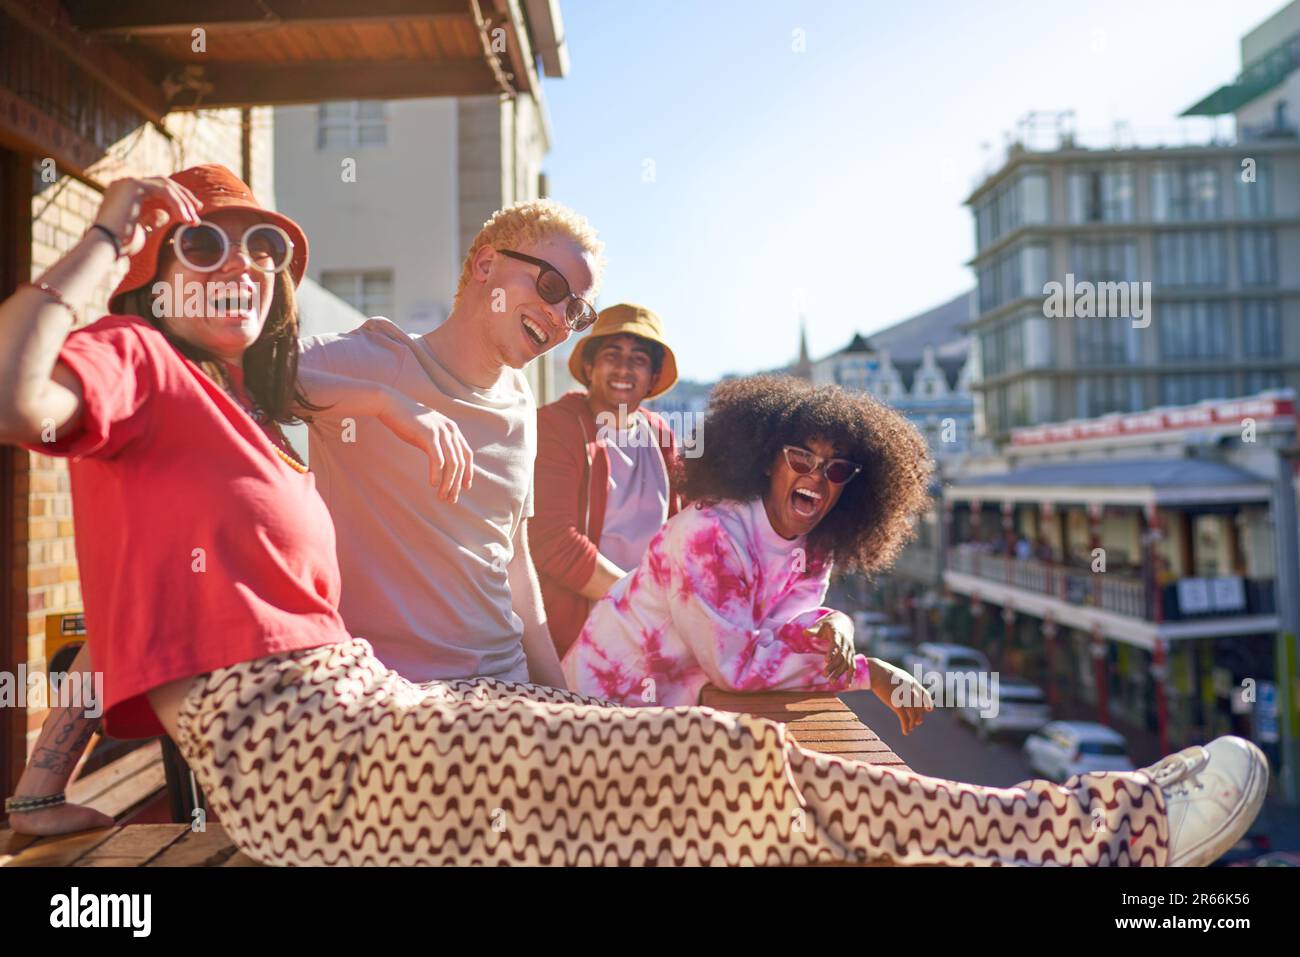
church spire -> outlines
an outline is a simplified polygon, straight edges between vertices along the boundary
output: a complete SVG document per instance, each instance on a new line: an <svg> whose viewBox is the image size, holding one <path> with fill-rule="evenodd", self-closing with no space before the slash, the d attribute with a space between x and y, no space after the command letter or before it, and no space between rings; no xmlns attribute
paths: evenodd
<svg viewBox="0 0 1300 957"><path fill-rule="evenodd" d="M808 350L805 317L801 314L799 320L800 330L799 353L798 359L791 369L791 374L810 381L812 372L812 364Z"/></svg>

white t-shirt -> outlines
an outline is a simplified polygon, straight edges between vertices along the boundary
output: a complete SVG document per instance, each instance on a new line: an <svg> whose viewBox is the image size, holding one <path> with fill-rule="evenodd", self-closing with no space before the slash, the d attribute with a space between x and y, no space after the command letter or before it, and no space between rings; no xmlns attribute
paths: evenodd
<svg viewBox="0 0 1300 957"><path fill-rule="evenodd" d="M663 455L645 417L634 413L628 427L622 430L607 430L604 435L609 465L609 484L599 546L599 552L625 572L638 566L651 540L668 518L669 480Z"/></svg>
<svg viewBox="0 0 1300 957"><path fill-rule="evenodd" d="M358 417L349 425L340 411L316 413L309 430L309 462L335 525L342 586L340 612L351 634L370 641L381 661L412 681L487 676L526 682L528 674L522 643L523 622L513 610L507 571L519 522L532 515L532 484L536 445L536 405L524 374L512 369L494 389L482 390L464 383L445 368L423 338L410 336L389 320L375 317L353 332L312 337L302 341L302 367L387 385L456 421L474 453L472 488L461 491L456 505L439 500L429 480L429 461L423 452L397 438L375 417Z"/></svg>

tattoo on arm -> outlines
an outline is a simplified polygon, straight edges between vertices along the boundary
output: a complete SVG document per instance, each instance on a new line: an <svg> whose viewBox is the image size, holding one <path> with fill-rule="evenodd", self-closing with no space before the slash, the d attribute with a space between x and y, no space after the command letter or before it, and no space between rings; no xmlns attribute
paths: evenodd
<svg viewBox="0 0 1300 957"><path fill-rule="evenodd" d="M63 721L58 727L53 743L57 746L64 746L77 728L77 718L65 716Z"/></svg>
<svg viewBox="0 0 1300 957"><path fill-rule="evenodd" d="M79 756L84 750L87 744L99 726L98 720L87 722L79 732L70 745L70 753Z"/></svg>
<svg viewBox="0 0 1300 957"><path fill-rule="evenodd" d="M75 766L90 739L98 728L99 720L87 720L77 709L66 709L53 726L57 728L49 745L38 744L31 757L31 763L33 767L58 773L70 772Z"/></svg>
<svg viewBox="0 0 1300 957"><path fill-rule="evenodd" d="M57 773L64 773L70 771L75 764L76 756L46 748L38 748L33 753L31 760L32 767Z"/></svg>

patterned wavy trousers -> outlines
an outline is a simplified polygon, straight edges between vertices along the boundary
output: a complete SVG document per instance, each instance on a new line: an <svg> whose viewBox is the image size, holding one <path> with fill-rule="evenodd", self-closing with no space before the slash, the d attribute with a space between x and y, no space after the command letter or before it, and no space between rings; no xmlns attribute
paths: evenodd
<svg viewBox="0 0 1300 957"><path fill-rule="evenodd" d="M1168 822L1161 793L1142 772L1085 775L1060 786L1041 781L1007 789L977 787L808 752L787 739L782 724L700 708L624 709L554 689L484 679L413 684L383 666L363 639L273 656L215 671L196 679L180 711L178 743L233 841L255 860L284 865L545 864L786 864L890 861L909 864L1165 864Z"/></svg>

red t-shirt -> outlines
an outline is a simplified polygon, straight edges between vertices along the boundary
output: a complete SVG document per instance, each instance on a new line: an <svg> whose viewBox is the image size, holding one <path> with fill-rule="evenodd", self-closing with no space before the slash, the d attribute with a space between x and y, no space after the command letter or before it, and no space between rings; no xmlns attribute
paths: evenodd
<svg viewBox="0 0 1300 957"><path fill-rule="evenodd" d="M171 346L157 329L138 317L108 316L68 336L59 359L81 379L85 405L78 430L54 443L29 446L33 452L69 456L77 551L93 669L104 673L105 727L114 738L148 737L165 733L143 693L167 682L279 652L320 646L348 638L337 610L340 588L333 523L309 473L301 474L280 458L270 437L221 388Z"/></svg>

